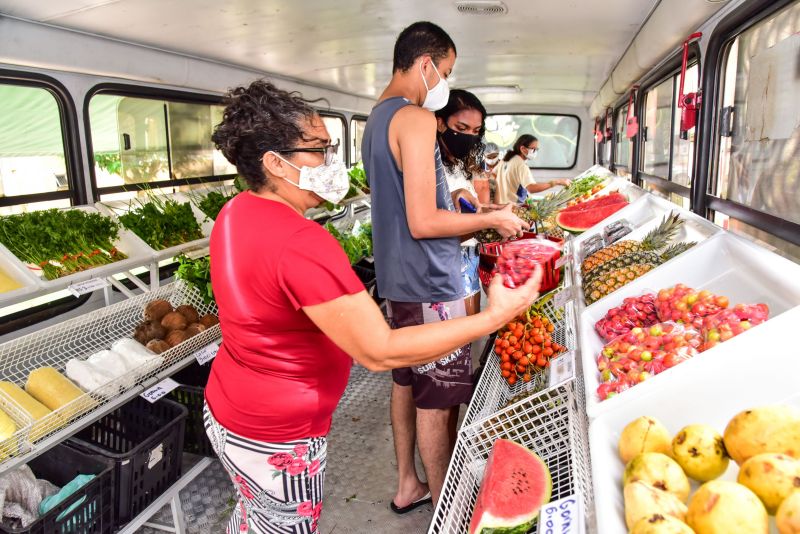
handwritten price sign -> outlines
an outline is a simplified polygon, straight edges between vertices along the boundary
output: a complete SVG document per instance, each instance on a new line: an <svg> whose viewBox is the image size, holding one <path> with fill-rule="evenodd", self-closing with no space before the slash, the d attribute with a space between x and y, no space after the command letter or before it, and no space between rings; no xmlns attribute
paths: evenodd
<svg viewBox="0 0 800 534"><path fill-rule="evenodd" d="M170 378L166 378L152 387L140 394L140 396L152 404L157 401L179 386L179 383Z"/></svg>

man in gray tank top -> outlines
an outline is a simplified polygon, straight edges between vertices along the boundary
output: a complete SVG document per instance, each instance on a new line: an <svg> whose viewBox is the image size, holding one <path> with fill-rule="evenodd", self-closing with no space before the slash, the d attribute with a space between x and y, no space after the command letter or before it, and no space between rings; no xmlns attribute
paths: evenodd
<svg viewBox="0 0 800 534"><path fill-rule="evenodd" d="M436 137L436 120L432 111L442 108L448 101L447 79L455 64L456 50L453 41L440 27L428 22L418 22L403 30L395 43L392 80L369 115L362 142L362 155L371 190L374 251L378 293L388 300L390 320L393 328L448 320L465 315L460 268L460 239L482 229L495 228L504 238L520 234L528 225L511 213L511 206L491 213L465 214L456 213L444 174ZM472 391L470 346L468 345L430 365L393 371L391 415L399 475L398 490L390 506L396 513L404 513L439 496L455 439L459 405L469 401ZM426 473L428 487L419 479L414 462L415 436Z"/></svg>

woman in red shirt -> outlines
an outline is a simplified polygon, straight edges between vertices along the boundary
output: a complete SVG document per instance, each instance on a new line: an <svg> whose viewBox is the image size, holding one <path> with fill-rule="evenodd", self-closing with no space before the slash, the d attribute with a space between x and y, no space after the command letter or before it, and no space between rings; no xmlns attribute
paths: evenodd
<svg viewBox="0 0 800 534"><path fill-rule="evenodd" d="M338 242L320 225L303 217L304 212L326 200L339 202L349 186L345 167L335 160L336 148L317 112L298 94L281 91L266 80L230 91L222 122L215 131L212 140L251 188L228 202L217 217L211 239L212 283L219 310L223 339L206 388L205 426L214 449L236 485L241 498L228 526L228 532L315 533L321 510L326 444L332 414L346 386L353 359L373 372L428 363L498 328L529 306L538 295L539 275L517 290L506 289L498 279L491 285L489 309L477 315L437 323L392 330L354 272Z"/></svg>

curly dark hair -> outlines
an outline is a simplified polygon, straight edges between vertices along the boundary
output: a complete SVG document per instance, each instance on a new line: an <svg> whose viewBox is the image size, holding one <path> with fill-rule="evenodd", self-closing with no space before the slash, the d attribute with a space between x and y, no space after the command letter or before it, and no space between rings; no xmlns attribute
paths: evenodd
<svg viewBox="0 0 800 534"><path fill-rule="evenodd" d="M310 101L306 100L297 92L289 92L279 89L269 81L261 79L253 82L247 87L237 87L230 90L225 97L225 106L222 122L216 127L211 139L229 162L236 166L238 172L244 179L251 190L258 191L264 189L273 190L274 186L264 172L262 161L263 155L270 150L286 149L296 146L297 142L304 139L302 121L310 118L317 114Z"/></svg>
<svg viewBox="0 0 800 534"><path fill-rule="evenodd" d="M463 110L477 110L481 115L481 126L478 136L478 141L464 160L451 157L442 157L443 164L450 170L457 168L463 171L467 178L471 178L472 173L479 170L484 150L483 138L486 130L485 123L487 112L480 100L471 92L461 89L452 89L449 94L449 98L446 106L435 112L435 116L442 119L446 125L451 116ZM442 154L448 154L447 148L442 139L441 134L437 133L437 137Z"/></svg>
<svg viewBox="0 0 800 534"><path fill-rule="evenodd" d="M405 72L409 70L417 59L424 55L430 55L435 64L446 58L451 49L456 54L456 47L451 37L440 27L432 22L420 21L412 24L404 29L397 38L394 48L393 57L393 72Z"/></svg>

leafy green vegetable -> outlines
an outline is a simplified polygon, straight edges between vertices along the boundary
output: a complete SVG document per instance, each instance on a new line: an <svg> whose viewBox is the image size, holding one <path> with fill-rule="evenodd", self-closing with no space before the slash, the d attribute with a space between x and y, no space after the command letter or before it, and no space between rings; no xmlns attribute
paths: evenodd
<svg viewBox="0 0 800 534"><path fill-rule="evenodd" d="M179 264L176 274L176 278L186 281L188 284L197 288L205 304L209 304L214 301L214 296L211 282L210 265L210 257L206 256L198 259L192 259L182 254L176 257Z"/></svg>
<svg viewBox="0 0 800 534"><path fill-rule="evenodd" d="M114 242L118 239L119 224L113 220L98 213L72 209L66 210L50 209L0 217L0 241L18 258L24 262L36 265L41 268L46 279L51 280L95 267L112 263L128 257L114 247Z"/></svg>
<svg viewBox="0 0 800 534"><path fill-rule="evenodd" d="M372 230L371 223L361 224L359 228L353 232L343 232L337 229L330 223L326 223L324 227L340 244L344 250L351 264L355 264L365 258L372 256Z"/></svg>
<svg viewBox="0 0 800 534"><path fill-rule="evenodd" d="M137 199L128 204L128 212L117 216L124 227L134 232L154 249L160 250L202 238L203 234L192 210L190 203L182 203L153 194L148 191L148 201L142 201Z"/></svg>
<svg viewBox="0 0 800 534"><path fill-rule="evenodd" d="M578 197L590 192L594 187L600 184L604 181L604 178L596 175L590 175L580 179L580 180L573 181L567 189L573 197Z"/></svg>

